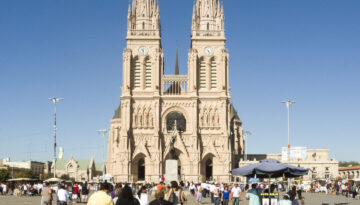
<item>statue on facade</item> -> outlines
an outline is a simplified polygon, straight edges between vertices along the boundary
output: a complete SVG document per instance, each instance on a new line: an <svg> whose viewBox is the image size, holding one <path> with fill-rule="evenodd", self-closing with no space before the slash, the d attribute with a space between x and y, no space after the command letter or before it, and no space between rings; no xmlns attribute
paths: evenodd
<svg viewBox="0 0 360 205"><path fill-rule="evenodd" d="M177 122L175 119L173 131L170 143L170 159L177 159L176 152L174 145L176 141L178 133L177 126Z"/></svg>

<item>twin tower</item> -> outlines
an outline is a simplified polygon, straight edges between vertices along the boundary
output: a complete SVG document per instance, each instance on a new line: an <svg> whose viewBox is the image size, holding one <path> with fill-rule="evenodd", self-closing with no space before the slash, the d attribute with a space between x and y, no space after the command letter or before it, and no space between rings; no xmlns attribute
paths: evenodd
<svg viewBox="0 0 360 205"><path fill-rule="evenodd" d="M179 180L201 182L209 180L227 182L232 180L229 171L236 167L244 152L241 122L234 108L230 103L229 70L229 55L225 47L224 16L223 7L218 0L197 0L193 8L191 40L191 45L188 55L188 75L180 75L176 69L175 75L164 75L164 58L161 41L161 30L159 6L156 0L133 0L129 7L127 19L127 45L123 53L123 79L121 103L111 121L110 134L108 144L108 158L106 164L107 172L113 176L116 182L158 181L161 176L165 174L165 161L170 158L170 146L175 148L175 156L178 161L178 172ZM175 142L170 143L175 136Z"/></svg>

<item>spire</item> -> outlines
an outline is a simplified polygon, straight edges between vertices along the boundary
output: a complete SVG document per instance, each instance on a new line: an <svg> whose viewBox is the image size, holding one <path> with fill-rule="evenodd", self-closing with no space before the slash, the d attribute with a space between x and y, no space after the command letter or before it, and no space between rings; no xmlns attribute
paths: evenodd
<svg viewBox="0 0 360 205"><path fill-rule="evenodd" d="M178 48L176 51L176 56L175 69L175 75L179 75L179 71L178 58Z"/></svg>

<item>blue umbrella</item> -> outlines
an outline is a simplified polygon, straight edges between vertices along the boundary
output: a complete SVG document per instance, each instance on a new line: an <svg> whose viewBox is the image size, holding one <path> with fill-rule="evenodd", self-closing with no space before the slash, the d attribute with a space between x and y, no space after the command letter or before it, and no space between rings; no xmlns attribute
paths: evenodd
<svg viewBox="0 0 360 205"><path fill-rule="evenodd" d="M306 169L287 164L286 164L274 159L265 159L257 163L242 167L232 170L232 175L239 176L252 177L256 175L256 177L263 178L269 178L267 177L274 178L282 177L284 176L289 178L292 177L297 177L305 175L308 173L309 169Z"/></svg>

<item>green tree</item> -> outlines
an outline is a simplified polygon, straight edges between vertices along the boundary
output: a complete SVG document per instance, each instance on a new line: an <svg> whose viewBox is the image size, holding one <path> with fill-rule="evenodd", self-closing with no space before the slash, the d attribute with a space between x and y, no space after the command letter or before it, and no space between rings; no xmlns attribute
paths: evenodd
<svg viewBox="0 0 360 205"><path fill-rule="evenodd" d="M343 167L356 166L360 166L360 163L355 161L340 161L339 163L339 167Z"/></svg>
<svg viewBox="0 0 360 205"><path fill-rule="evenodd" d="M2 169L0 171L0 182L6 182L10 177L10 172L8 170Z"/></svg>
<svg viewBox="0 0 360 205"><path fill-rule="evenodd" d="M65 174L61 175L60 179L67 180L71 179L70 178L69 175Z"/></svg>
<svg viewBox="0 0 360 205"><path fill-rule="evenodd" d="M23 169L18 171L13 175L15 175L14 178L33 178L34 176L31 170L25 169Z"/></svg>

